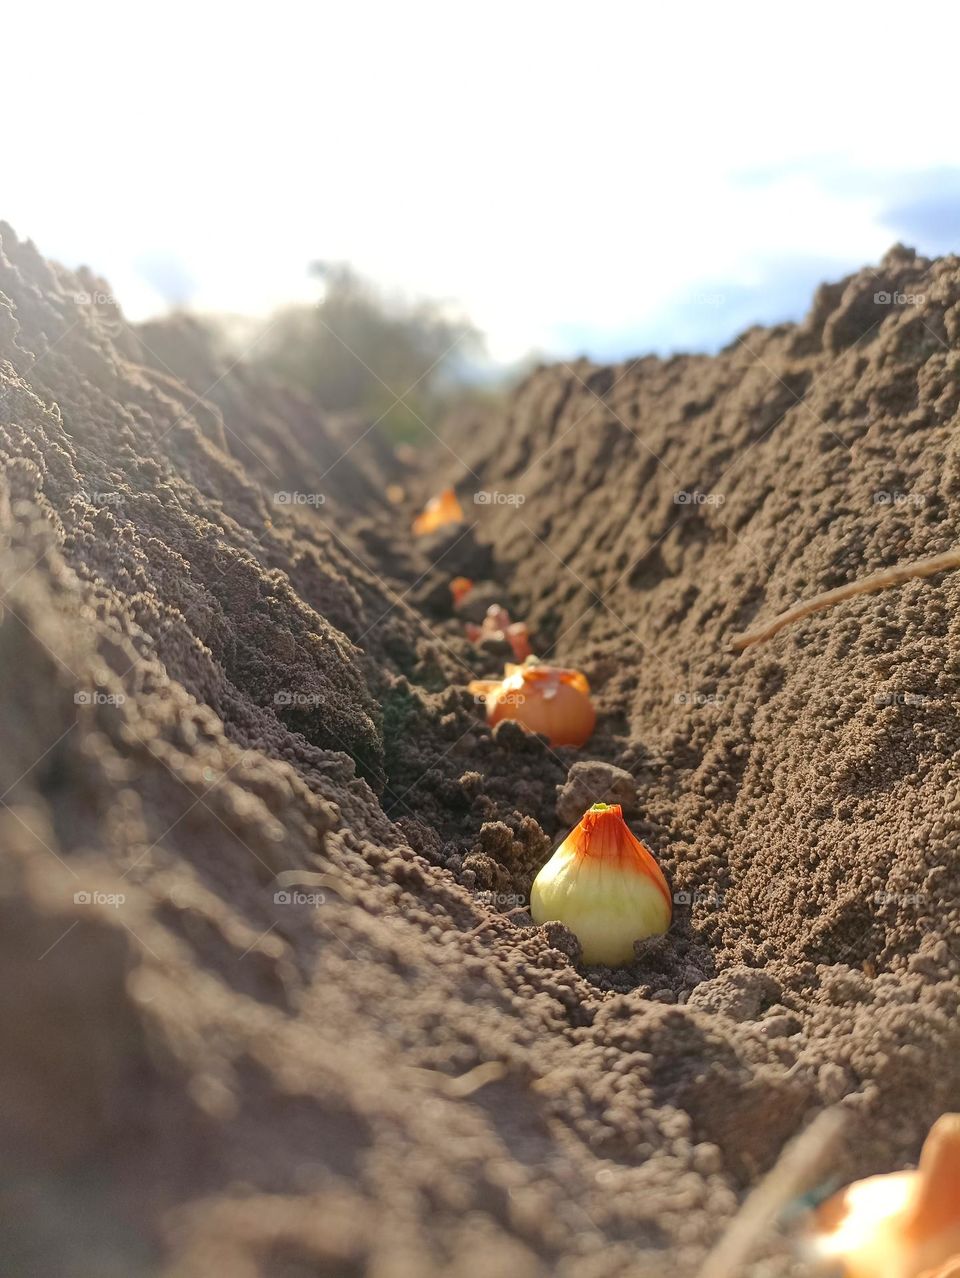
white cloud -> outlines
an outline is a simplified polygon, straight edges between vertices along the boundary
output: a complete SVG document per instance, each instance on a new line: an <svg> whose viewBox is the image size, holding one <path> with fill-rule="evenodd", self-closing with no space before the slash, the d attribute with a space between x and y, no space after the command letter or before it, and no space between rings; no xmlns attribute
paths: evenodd
<svg viewBox="0 0 960 1278"><path fill-rule="evenodd" d="M904 91L914 73L890 37L951 48L960 19L940 4L808 4L800 15L754 3L689 5L661 11L632 3L448 5L443 3L302 5L282 1L268 5L167 3L161 11L110 3L88 8L48 4L6 15L5 95L8 105L0 212L50 254L102 270L132 315L145 315L163 302L137 265L147 257L167 257L195 282L194 305L251 312L313 293L305 267L313 257L342 258L393 288L453 298L475 316L500 357L555 344L559 332L641 329L703 282L757 278L777 258L824 257L852 263L877 256L889 243L874 199L826 191L815 178L817 156L853 168L912 171L955 159L953 95L949 74L926 76L922 96ZM738 175L772 165L786 178L752 187Z"/></svg>

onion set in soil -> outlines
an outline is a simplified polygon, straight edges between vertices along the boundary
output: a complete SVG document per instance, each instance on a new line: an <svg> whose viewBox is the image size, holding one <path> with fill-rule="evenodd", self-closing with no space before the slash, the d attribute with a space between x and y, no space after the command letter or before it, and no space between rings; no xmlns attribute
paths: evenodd
<svg viewBox="0 0 960 1278"><path fill-rule="evenodd" d="M634 960L634 941L666 933L672 919L672 900L669 887L652 853L630 830L623 819L621 806L598 803L589 809L537 875L531 891L531 913L535 922L561 921L579 938L584 963L621 966Z"/></svg>
<svg viewBox="0 0 960 1278"><path fill-rule="evenodd" d="M582 746L593 732L596 720L587 679L580 671L546 665L531 659L522 665L506 664L503 680L474 680L469 685L469 691L485 701L487 721L492 726L505 719L513 720L532 733L544 734L552 746Z"/></svg>
<svg viewBox="0 0 960 1278"><path fill-rule="evenodd" d="M471 579L464 576L457 576L450 581L449 585L454 607L461 603L471 592L474 587L474 583Z"/></svg>
<svg viewBox="0 0 960 1278"><path fill-rule="evenodd" d="M415 535L425 535L447 526L465 522L462 508L453 489L449 488L428 500L423 510L413 521L412 530Z"/></svg>
<svg viewBox="0 0 960 1278"><path fill-rule="evenodd" d="M923 1147L917 1169L870 1177L849 1185L821 1206L816 1215L815 1254L825 1262L839 1263L846 1278L958 1278L960 1274L960 1114L943 1114L932 1127Z"/></svg>

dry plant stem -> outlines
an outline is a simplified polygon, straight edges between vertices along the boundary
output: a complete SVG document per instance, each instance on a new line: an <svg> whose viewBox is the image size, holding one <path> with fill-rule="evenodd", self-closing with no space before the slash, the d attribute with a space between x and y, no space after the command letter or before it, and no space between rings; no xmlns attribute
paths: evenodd
<svg viewBox="0 0 960 1278"><path fill-rule="evenodd" d="M779 614L770 621L734 636L728 645L735 651L741 651L754 644L772 637L787 625L855 596L873 593L910 580L931 576L960 566L960 547L936 556L884 569L864 578L824 592L797 604Z"/></svg>
<svg viewBox="0 0 960 1278"><path fill-rule="evenodd" d="M792 1199L807 1190L825 1169L847 1124L847 1115L838 1109L830 1109L819 1114L813 1123L791 1141L782 1152L777 1162L767 1175L747 1197L727 1231L709 1255L699 1273L698 1278L739 1278L743 1266L757 1245L774 1226L779 1215Z"/></svg>

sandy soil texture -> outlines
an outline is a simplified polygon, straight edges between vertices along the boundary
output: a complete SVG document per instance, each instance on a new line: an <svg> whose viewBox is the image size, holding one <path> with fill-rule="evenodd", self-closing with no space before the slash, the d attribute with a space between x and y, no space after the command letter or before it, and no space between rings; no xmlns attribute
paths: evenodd
<svg viewBox="0 0 960 1278"><path fill-rule="evenodd" d="M960 264L894 249L878 267L820 290L804 323L749 331L718 356L545 367L528 378L504 413L456 420L419 472L402 468L374 431L333 422L224 354L192 320L129 326L97 278L51 265L0 223L0 1025L1 1272L67 1278L627 1278L694 1274L788 1140L830 1106L849 1117L839 1149L819 1189L912 1161L933 1118L959 1103L960 572L842 602L737 655L729 637L810 594L957 545ZM654 848L677 896L674 928L621 971L585 968L566 929L534 927L524 908L533 876L569 823L571 767L593 761L612 766L634 830ZM504 654L467 643L446 586L459 573L487 582L535 632L535 649L584 669L596 691L599 728L584 749L553 749L508 723L488 731L466 683L497 671ZM407 530L416 499L447 480L456 484L469 524L414 543ZM751 1278L806 1274L783 1228L754 1247ZM386 501L387 482L408 487L407 507Z"/></svg>

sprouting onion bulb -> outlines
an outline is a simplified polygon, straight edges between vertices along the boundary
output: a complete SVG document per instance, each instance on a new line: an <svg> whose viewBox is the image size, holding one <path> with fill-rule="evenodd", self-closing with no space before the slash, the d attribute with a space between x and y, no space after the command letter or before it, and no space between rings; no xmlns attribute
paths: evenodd
<svg viewBox="0 0 960 1278"><path fill-rule="evenodd" d="M593 804L538 874L531 889L531 915L537 924L555 920L563 923L579 938L585 963L621 966L634 960L634 941L667 932L672 916L672 898L665 879L651 851L627 828L620 805Z"/></svg>
<svg viewBox="0 0 960 1278"><path fill-rule="evenodd" d="M412 530L415 535L424 535L451 524L459 524L464 522L463 511L453 489L449 488L428 500L422 513L415 518L412 525Z"/></svg>
<svg viewBox="0 0 960 1278"><path fill-rule="evenodd" d="M499 681L474 681L469 684L470 691L484 698L488 723L492 726L504 719L514 720L529 731L545 735L552 745L582 746L592 733L596 720L596 714L590 698L588 681L579 671L540 664L533 657L523 665L509 664L505 665L505 677Z"/></svg>
<svg viewBox="0 0 960 1278"><path fill-rule="evenodd" d="M824 1203L817 1211L813 1247L818 1259L840 1264L845 1278L941 1278L960 1273L960 1114L944 1114L934 1123L922 1148L918 1169L874 1176L851 1184Z"/></svg>

